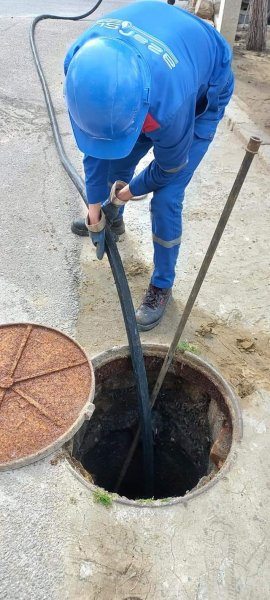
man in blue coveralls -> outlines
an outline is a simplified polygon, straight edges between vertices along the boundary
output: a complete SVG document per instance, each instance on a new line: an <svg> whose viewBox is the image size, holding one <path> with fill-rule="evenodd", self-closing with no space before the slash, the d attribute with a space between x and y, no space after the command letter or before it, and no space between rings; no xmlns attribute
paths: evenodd
<svg viewBox="0 0 270 600"><path fill-rule="evenodd" d="M66 55L64 66L66 77L66 96L70 119L78 147L84 154L84 170L89 211L86 221L79 219L73 222L72 231L80 235L90 235L100 260L104 255L105 219L110 223L112 231L119 235L124 232L123 208L131 198L152 192L151 208L154 254L154 268L149 287L136 314L139 330L149 330L159 323L170 298L175 276L175 268L180 246L182 229L181 214L185 190L213 138L233 91L233 75L231 69L231 52L229 46L219 33L206 22L174 6L155 1L146 1L128 5L103 17L77 39ZM154 160L135 177L134 170L139 161L153 147Z"/></svg>

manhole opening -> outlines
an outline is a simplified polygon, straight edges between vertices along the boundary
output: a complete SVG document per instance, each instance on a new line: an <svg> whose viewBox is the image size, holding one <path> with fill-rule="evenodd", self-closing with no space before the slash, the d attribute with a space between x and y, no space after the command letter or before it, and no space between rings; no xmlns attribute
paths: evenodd
<svg viewBox="0 0 270 600"><path fill-rule="evenodd" d="M232 419L226 403L213 385L207 378L191 368L184 368L179 364L167 376L160 394L152 413L152 424L154 440L155 473L154 498L159 499L183 496L196 487L203 485L213 478L225 461L231 446L232 434ZM136 391L129 359L120 358L95 371L97 386L95 401L95 411L90 421L86 422L75 436L73 447L73 456L91 476L94 483L110 492L114 492L117 479L137 428L138 418ZM139 444L129 469L118 492L122 496L131 499L144 498L142 471L142 448ZM156 380L162 361L161 357L145 357L150 391Z"/></svg>

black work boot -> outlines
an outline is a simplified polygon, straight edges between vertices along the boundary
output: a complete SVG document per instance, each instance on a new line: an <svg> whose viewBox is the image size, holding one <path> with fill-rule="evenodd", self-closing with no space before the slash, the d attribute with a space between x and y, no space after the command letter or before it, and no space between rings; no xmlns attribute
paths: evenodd
<svg viewBox="0 0 270 600"><path fill-rule="evenodd" d="M81 236L88 236L89 234L88 230L85 224L85 219L83 218L78 218L73 221L71 225L71 231L75 234ZM125 233L125 226L124 221L122 216L119 217L119 218L115 220L111 227L111 231L117 236L121 235Z"/></svg>
<svg viewBox="0 0 270 600"><path fill-rule="evenodd" d="M136 319L139 331L147 331L153 328L158 325L162 318L166 307L168 303L172 296L172 289L163 288L159 288L154 286L150 284L144 296L141 304L136 312Z"/></svg>

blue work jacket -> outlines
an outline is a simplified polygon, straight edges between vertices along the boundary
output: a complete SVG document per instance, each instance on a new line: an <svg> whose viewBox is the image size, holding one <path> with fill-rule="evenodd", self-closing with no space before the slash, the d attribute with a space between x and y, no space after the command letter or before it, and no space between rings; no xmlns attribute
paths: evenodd
<svg viewBox="0 0 270 600"><path fill-rule="evenodd" d="M145 1L131 4L108 14L98 20L77 39L68 51L64 63L64 69L66 74L71 59L84 43L96 36L103 36L120 39L137 46L150 67L151 77L150 107L142 131L153 143L154 159L151 166L132 179L130 189L135 196L156 190L166 185L170 177L174 177L188 162L189 150L195 134L208 139L213 137L220 114L220 96L231 75L231 49L222 36L208 23L175 6L156 1ZM87 196L89 203L103 202L106 198L109 161L86 156L84 162Z"/></svg>

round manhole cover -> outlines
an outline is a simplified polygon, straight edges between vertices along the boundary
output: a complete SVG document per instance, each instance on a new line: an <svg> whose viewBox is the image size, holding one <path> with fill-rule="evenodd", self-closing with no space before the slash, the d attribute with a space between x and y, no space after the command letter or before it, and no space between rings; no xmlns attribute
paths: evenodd
<svg viewBox="0 0 270 600"><path fill-rule="evenodd" d="M83 350L74 340L54 329L32 324L12 324L0 326L0 427L1 433L0 456L0 469L8 469L21 466L40 459L59 447L74 435L86 417L90 415L93 407L92 402L94 395L94 375L92 366Z"/></svg>

